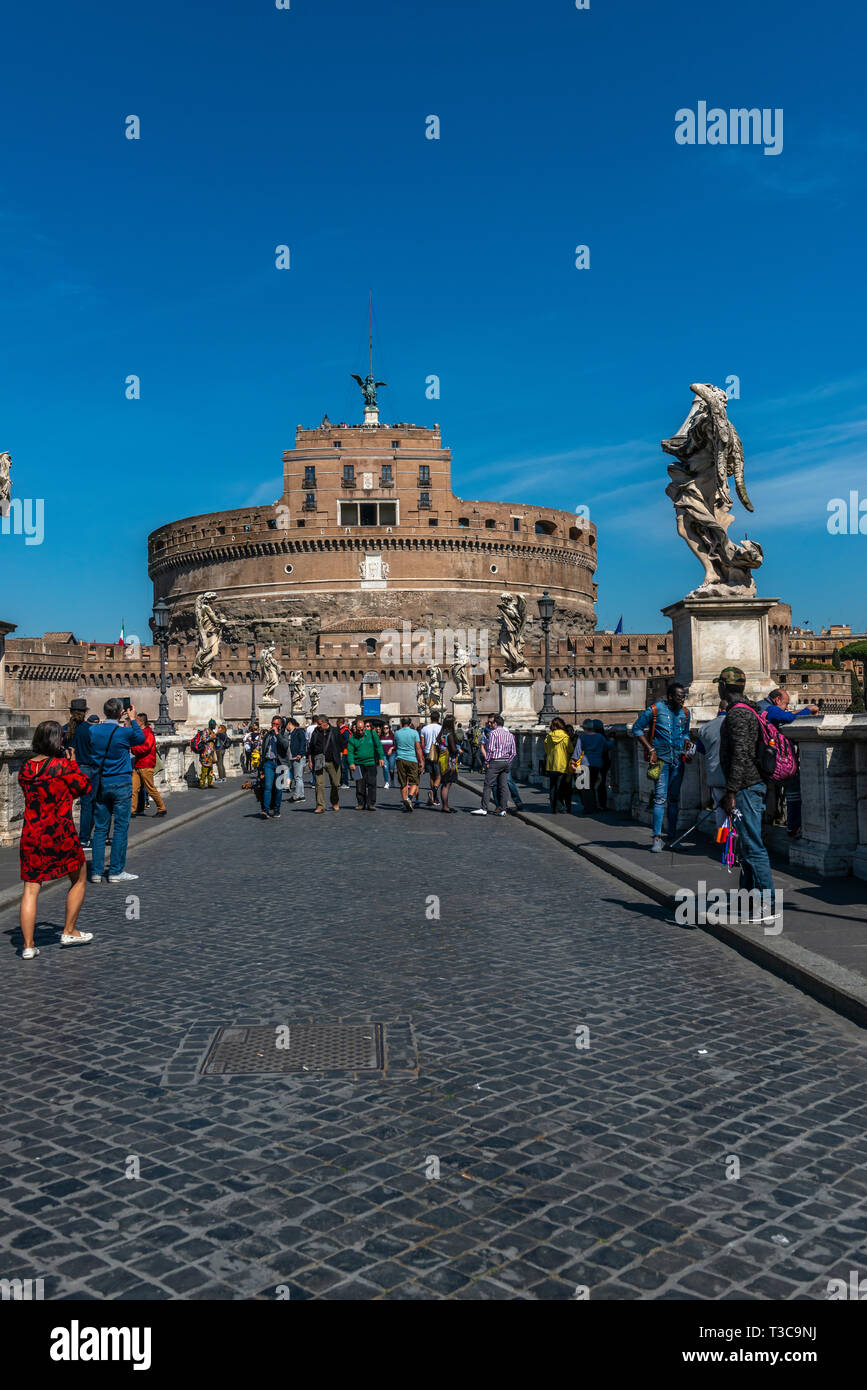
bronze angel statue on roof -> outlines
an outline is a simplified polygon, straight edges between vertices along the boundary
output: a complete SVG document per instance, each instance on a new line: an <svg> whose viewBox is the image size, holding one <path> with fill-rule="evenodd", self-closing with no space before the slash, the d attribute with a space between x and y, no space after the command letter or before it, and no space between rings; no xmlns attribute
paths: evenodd
<svg viewBox="0 0 867 1390"><path fill-rule="evenodd" d="M734 589L756 593L752 572L764 562L761 545L747 539L735 545L726 534L733 521L729 478L734 478L736 494L749 512L754 511L745 484L743 447L738 433L727 417L727 394L711 384L691 384L695 398L689 413L676 435L661 441L661 449L678 460L667 468L671 481L666 490L675 507L678 532L704 566L705 580L694 593L700 596L723 595Z"/></svg>
<svg viewBox="0 0 867 1390"><path fill-rule="evenodd" d="M364 396L365 405L369 407L377 407L376 391L380 387L388 386L385 381L375 381L372 373L365 378L353 373L351 376L357 382L361 389Z"/></svg>

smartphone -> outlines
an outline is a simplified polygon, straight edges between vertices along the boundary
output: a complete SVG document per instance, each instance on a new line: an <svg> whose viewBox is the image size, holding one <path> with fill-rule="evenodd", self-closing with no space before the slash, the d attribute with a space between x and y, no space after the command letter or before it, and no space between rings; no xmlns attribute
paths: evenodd
<svg viewBox="0 0 867 1390"><path fill-rule="evenodd" d="M131 699L127 697L122 697L122 706L125 711L131 710L132 704Z"/></svg>

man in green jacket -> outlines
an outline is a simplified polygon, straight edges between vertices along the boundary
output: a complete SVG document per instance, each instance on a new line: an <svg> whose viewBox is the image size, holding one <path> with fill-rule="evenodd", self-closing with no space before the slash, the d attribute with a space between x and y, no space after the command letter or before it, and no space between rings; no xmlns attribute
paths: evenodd
<svg viewBox="0 0 867 1390"><path fill-rule="evenodd" d="M364 718L357 718L354 724L353 732L349 739L347 752L351 777L355 782L357 802L356 810L375 810L377 770L377 766L384 766L384 751L379 736L373 727L366 728Z"/></svg>

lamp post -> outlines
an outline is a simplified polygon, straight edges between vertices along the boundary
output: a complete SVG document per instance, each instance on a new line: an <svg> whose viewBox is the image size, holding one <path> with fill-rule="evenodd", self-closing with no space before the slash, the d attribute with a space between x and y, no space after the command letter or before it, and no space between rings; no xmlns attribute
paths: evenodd
<svg viewBox="0 0 867 1390"><path fill-rule="evenodd" d="M160 735L175 735L175 723L170 719L167 696L166 671L170 606L165 599L161 598L154 603L153 616L149 621L154 637L160 648L160 696L158 717L153 726L154 733Z"/></svg>
<svg viewBox="0 0 867 1390"><path fill-rule="evenodd" d="M577 639L575 639L574 647L570 652L573 662L570 672L573 682L574 723L577 725L577 678L578 674L577 653Z"/></svg>
<svg viewBox="0 0 867 1390"><path fill-rule="evenodd" d="M248 656L252 682L251 707L251 714L250 719L252 724L256 717L256 681L258 673L258 658L256 652L256 648L254 643L248 643Z"/></svg>
<svg viewBox="0 0 867 1390"><path fill-rule="evenodd" d="M540 722L548 724L556 714L556 710L553 704L553 694L550 681L551 675L549 653L549 640L550 626L555 608L554 601L545 589L542 597L537 602L544 635L545 678L543 706L539 714Z"/></svg>

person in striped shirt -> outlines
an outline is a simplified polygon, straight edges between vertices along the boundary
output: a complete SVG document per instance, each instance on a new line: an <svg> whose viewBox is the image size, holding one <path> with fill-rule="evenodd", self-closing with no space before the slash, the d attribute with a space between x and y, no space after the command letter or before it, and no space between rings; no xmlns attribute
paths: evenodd
<svg viewBox="0 0 867 1390"><path fill-rule="evenodd" d="M481 807L471 813L475 815L488 815L493 788L496 782L499 809L491 813L505 817L509 794L508 779L510 766L516 754L516 745L513 735L504 725L504 720L500 714L494 717L494 726L487 741L484 752L485 762L485 776Z"/></svg>

